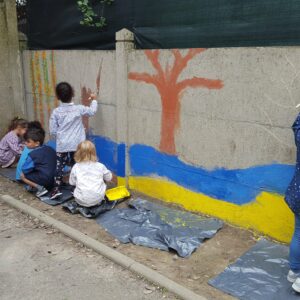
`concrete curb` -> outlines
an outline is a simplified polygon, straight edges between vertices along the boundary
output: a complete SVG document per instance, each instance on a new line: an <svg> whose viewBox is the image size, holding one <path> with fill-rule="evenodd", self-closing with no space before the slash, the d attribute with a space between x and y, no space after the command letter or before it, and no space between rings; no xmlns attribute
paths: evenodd
<svg viewBox="0 0 300 300"><path fill-rule="evenodd" d="M0 198L2 200L7 204L29 215L38 219L48 225L52 226L67 236L83 244L87 247L92 249L98 253L119 265L132 271L145 278L151 282L165 288L176 295L185 300L206 300L206 298L197 294L181 285L171 280L157 272L114 250L98 241L63 223L16 199L8 195L1 195Z"/></svg>

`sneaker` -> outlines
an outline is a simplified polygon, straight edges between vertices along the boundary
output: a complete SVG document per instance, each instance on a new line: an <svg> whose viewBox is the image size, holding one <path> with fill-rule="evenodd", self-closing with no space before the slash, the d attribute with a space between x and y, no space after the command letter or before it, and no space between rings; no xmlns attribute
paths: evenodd
<svg viewBox="0 0 300 300"><path fill-rule="evenodd" d="M58 198L62 195L62 193L58 188L54 188L51 193L50 198L52 200Z"/></svg>
<svg viewBox="0 0 300 300"><path fill-rule="evenodd" d="M290 283L294 283L299 276L300 278L300 273L298 272L299 273L294 272L291 270L290 269L287 276L287 279Z"/></svg>
<svg viewBox="0 0 300 300"><path fill-rule="evenodd" d="M44 187L41 188L41 189L36 192L36 196L39 198L48 193L48 190Z"/></svg>
<svg viewBox="0 0 300 300"><path fill-rule="evenodd" d="M297 292L298 293L300 293L300 278L298 277L295 281L292 286L293 290Z"/></svg>

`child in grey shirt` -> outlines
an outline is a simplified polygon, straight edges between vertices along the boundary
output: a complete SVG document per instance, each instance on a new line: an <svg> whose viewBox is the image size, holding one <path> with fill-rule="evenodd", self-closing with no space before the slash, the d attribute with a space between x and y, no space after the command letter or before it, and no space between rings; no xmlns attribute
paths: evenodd
<svg viewBox="0 0 300 300"><path fill-rule="evenodd" d="M57 97L61 102L60 106L55 109L52 113L49 126L50 130L50 135L54 136L56 140L56 148L57 160L55 180L55 186L51 194L51 199L55 199L62 195L60 188L63 176L63 169L69 161L73 166L74 162L74 154L78 145L86 139L85 129L82 120L82 116L93 116L97 111L98 105L95 99L97 97L92 93L90 97L92 101L90 106L76 105L71 101L74 95L73 87L68 82L61 82L56 87L56 93Z"/></svg>

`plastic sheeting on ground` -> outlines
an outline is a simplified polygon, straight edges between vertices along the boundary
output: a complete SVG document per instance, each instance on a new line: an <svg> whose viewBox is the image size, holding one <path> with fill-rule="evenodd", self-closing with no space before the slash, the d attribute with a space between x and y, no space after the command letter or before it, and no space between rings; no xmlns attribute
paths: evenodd
<svg viewBox="0 0 300 300"><path fill-rule="evenodd" d="M227 267L224 272L215 278L209 281L209 284L231 295L240 299L273 300L299 299L299 295L294 292L291 287L292 284L287 281L286 277L289 269L288 260L288 247L262 239L258 243L242 256L233 264Z"/></svg>
<svg viewBox="0 0 300 300"><path fill-rule="evenodd" d="M1 168L0 166L0 175L9 179L12 181L16 181L16 168Z"/></svg>
<svg viewBox="0 0 300 300"><path fill-rule="evenodd" d="M115 209L97 217L97 223L104 227L110 233L123 243L127 243L131 242L135 244L167 251L172 250L176 251L180 257L188 257L197 249L204 240L213 237L218 230L222 228L223 223L217 219L206 218L187 212L173 209L158 205L142 199L136 199L129 202L130 208Z"/></svg>
<svg viewBox="0 0 300 300"><path fill-rule="evenodd" d="M85 207L81 206L75 201L70 201L63 204L62 207L66 210L73 214L77 214L79 213L85 217L88 218L95 218L101 214L113 209L118 203L118 201L110 201L105 199L101 204L96 206L90 207Z"/></svg>
<svg viewBox="0 0 300 300"><path fill-rule="evenodd" d="M51 199L50 196L51 192L49 192L45 195L41 197L39 197L40 200L45 203L52 206L56 206L64 203L72 199L73 197L73 193L74 187L73 187L69 185L63 185L61 188L62 195L59 198L55 199Z"/></svg>
<svg viewBox="0 0 300 300"><path fill-rule="evenodd" d="M50 192L45 195L41 197L38 197L41 201L47 204L54 206L59 205L66 202L67 201L71 200L73 197L72 191L75 188L67 184L62 186L61 190L63 194L60 198L51 200L50 197ZM1 168L0 166L0 175L9 179L12 181L25 185L23 182L19 181L16 180L16 168Z"/></svg>

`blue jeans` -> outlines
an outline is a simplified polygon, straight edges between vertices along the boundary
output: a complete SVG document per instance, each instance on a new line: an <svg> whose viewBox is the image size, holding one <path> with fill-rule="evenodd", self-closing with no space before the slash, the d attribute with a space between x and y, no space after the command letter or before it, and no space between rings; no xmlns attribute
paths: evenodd
<svg viewBox="0 0 300 300"><path fill-rule="evenodd" d="M294 272L300 272L300 215L295 215L295 229L294 234L292 240L290 244L290 250L289 257L290 269Z"/></svg>

